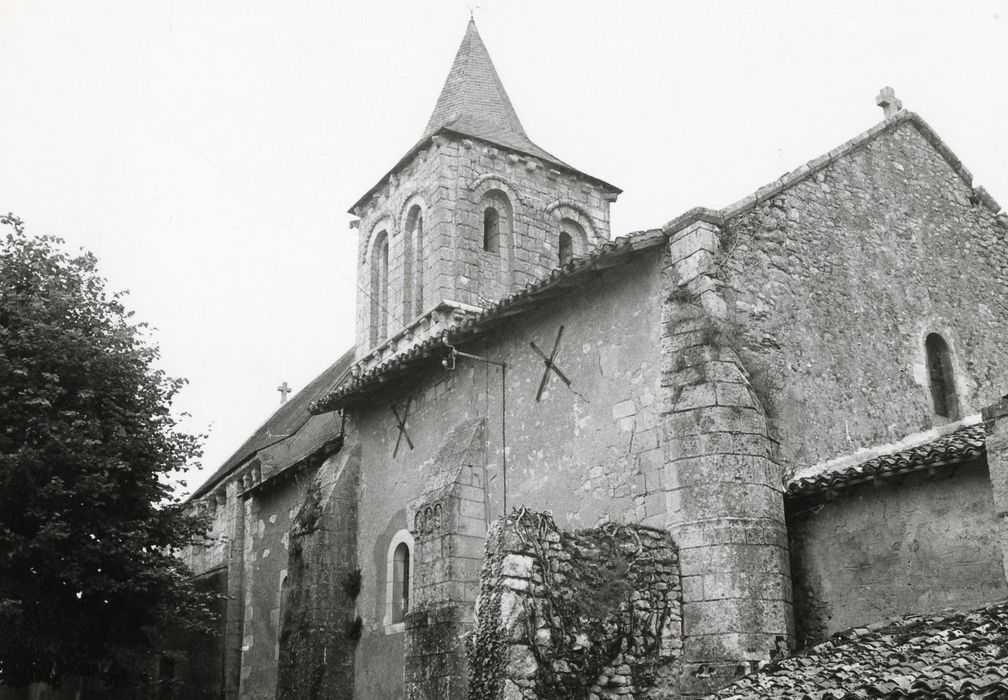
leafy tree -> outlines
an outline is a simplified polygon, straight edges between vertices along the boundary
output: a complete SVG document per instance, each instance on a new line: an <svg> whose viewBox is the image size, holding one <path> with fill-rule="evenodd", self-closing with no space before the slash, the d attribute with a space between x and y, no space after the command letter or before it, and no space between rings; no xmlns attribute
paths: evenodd
<svg viewBox="0 0 1008 700"><path fill-rule="evenodd" d="M108 294L92 254L67 255L59 238L28 236L19 218L9 214L0 218L11 229L0 243L0 684L18 686L39 680L55 685L70 676L97 676L117 686L129 682L165 627L210 630L209 597L197 591L178 554L183 547L199 539L207 523L186 510L167 484L200 456L200 437L180 431L169 406L183 383L154 368L159 350L146 338L146 325L133 322L118 293Z"/></svg>

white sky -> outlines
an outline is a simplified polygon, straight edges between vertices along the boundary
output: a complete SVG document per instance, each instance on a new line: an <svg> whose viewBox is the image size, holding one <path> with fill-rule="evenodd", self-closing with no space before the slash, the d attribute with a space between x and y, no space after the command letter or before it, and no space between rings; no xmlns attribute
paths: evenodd
<svg viewBox="0 0 1008 700"><path fill-rule="evenodd" d="M130 289L129 306L156 328L165 371L191 380L177 405L192 414L192 429L210 429L203 469L211 472L278 406L281 380L298 390L353 343L356 240L345 210L412 146L425 126L468 20L467 2L259 2L254 0L77 2L0 0L0 210L18 213L34 233L52 233L95 252L112 289ZM884 84L930 123L994 197L1008 204L1008 2L657 2L471 0L484 41L531 139L564 160L626 190L612 210L614 234L658 226L693 206L723 207L881 120L873 98ZM190 475L190 488L206 476Z"/></svg>

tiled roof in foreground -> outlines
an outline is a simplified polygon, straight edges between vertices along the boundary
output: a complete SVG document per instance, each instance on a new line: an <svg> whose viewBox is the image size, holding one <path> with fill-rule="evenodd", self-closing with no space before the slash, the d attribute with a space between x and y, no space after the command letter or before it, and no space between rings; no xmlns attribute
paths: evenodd
<svg viewBox="0 0 1008 700"><path fill-rule="evenodd" d="M838 700L869 698L967 698L988 699L1008 697L1008 602L1002 602L968 612L948 612L933 616L909 616L834 635L831 639L799 654L773 663L761 671L745 677L709 697L721 700L780 698Z"/></svg>
<svg viewBox="0 0 1008 700"><path fill-rule="evenodd" d="M894 476L927 468L954 464L977 457L985 451L986 435L985 425L981 423L965 427L921 445L897 452L880 456L845 468L794 480L788 483L786 492L789 497L848 487L874 479Z"/></svg>

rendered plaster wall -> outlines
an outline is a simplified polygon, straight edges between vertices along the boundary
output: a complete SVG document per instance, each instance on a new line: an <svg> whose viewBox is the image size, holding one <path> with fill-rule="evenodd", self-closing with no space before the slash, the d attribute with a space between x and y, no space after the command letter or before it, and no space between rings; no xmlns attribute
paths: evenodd
<svg viewBox="0 0 1008 700"><path fill-rule="evenodd" d="M372 294L371 262L375 238L383 229L389 235L389 326L382 338L394 334L414 318L412 311L403 312L407 215L414 205L420 205L424 220L422 268L425 311L444 299L483 306L558 267L558 244L561 219L571 219L584 229L588 246L609 239L609 206L614 197L583 177L560 171L535 158L520 156L478 140L436 135L432 144L422 149L356 211L361 218L358 227L358 285ZM483 195L499 191L509 202L513 215L501 229L511 228L511 237L502 236L500 255L483 251ZM371 306L370 295L358 294L358 357L364 356L371 346L369 337ZM583 252L585 246L575 245L575 253Z"/></svg>
<svg viewBox="0 0 1008 700"><path fill-rule="evenodd" d="M994 521L991 486L985 461L979 460L957 467L942 467L933 478L925 472L843 490L833 499L809 498L788 501L787 507L798 644L804 646L815 644L835 632L873 623L895 615L936 612L948 607L965 609L1004 599L1008 593Z"/></svg>
<svg viewBox="0 0 1008 700"><path fill-rule="evenodd" d="M279 670L276 683L276 700L316 700L353 697L354 659L359 630L354 608L357 593L356 568L357 501L360 450L351 435L340 451L326 459L308 480L290 526L287 563L287 583L280 616Z"/></svg>
<svg viewBox="0 0 1008 700"><path fill-rule="evenodd" d="M859 448L891 442L941 421L933 415L923 341L928 332L939 332L950 345L962 415L974 414L1008 387L1008 349L1001 340L1008 329L1008 251L1004 243L1008 230L910 121L902 121L870 142L765 201L743 208L723 225L719 275L725 283L724 294L738 334L734 341L771 418L785 466L793 470L853 452Z"/></svg>
<svg viewBox="0 0 1008 700"><path fill-rule="evenodd" d="M281 586L288 569L289 532L293 516L304 499L306 481L310 474L261 488L245 501L244 600L242 660L241 671L241 698L251 700L273 700L275 695L279 645L279 614Z"/></svg>
<svg viewBox="0 0 1008 700"><path fill-rule="evenodd" d="M601 272L565 297L552 300L533 313L513 318L489 339L459 349L507 362L508 509L520 505L551 511L559 527L595 526L602 518L633 522L665 509L661 486L662 457L657 404L660 318L659 277L661 262L659 253ZM386 563L390 541L397 531L414 528L409 509L428 488L439 467L435 462L446 436L454 427L485 419L486 463L473 465L485 473L485 510L487 522L501 515L504 508L501 467L501 372L496 366L459 358L456 370L448 371L435 364L416 373L417 383L383 395L379 406L355 412L362 447L359 550L363 587L357 606L365 626L357 656L356 698L400 697L403 668L402 632L387 633L383 622L386 603ZM539 403L536 394L545 366L529 345L530 341L550 354L560 325L565 326L555 363L573 383L570 389L552 375ZM402 416L407 398L412 397L406 429L415 449L410 450L404 438L394 456L399 430L385 397L394 403ZM458 544L481 558L484 538L474 535ZM467 575L474 593L478 589L477 570Z"/></svg>

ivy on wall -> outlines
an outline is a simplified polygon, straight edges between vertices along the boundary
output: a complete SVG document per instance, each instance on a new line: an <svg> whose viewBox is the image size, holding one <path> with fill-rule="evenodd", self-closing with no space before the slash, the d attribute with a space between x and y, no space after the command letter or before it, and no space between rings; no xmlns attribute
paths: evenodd
<svg viewBox="0 0 1008 700"><path fill-rule="evenodd" d="M549 515L520 509L499 520L488 541L475 626L468 647L470 699L522 698L565 699L615 693L640 699L662 696L678 679L681 644L680 592L676 550L667 533L643 526L608 524L598 528L568 533L559 531Z"/></svg>

